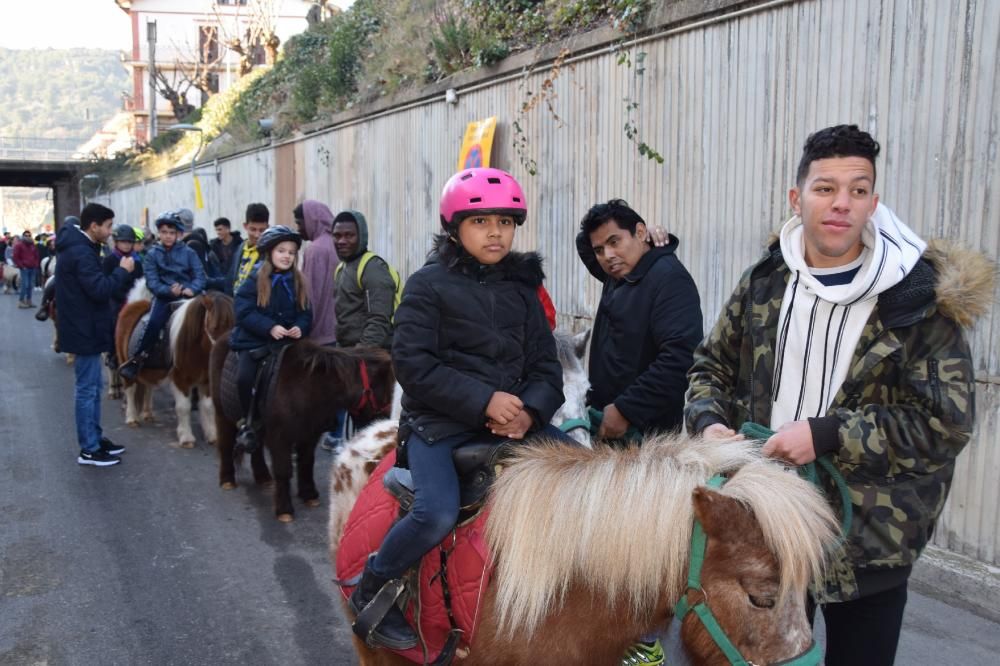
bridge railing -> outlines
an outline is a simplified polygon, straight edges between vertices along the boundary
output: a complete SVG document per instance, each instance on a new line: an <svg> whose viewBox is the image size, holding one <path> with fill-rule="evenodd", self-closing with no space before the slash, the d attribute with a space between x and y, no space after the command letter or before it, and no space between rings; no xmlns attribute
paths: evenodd
<svg viewBox="0 0 1000 666"><path fill-rule="evenodd" d="M82 141L75 139L59 139L35 137L16 137L0 136L0 159L11 160L38 161L64 161L76 159L84 159L85 156L79 153L78 148Z"/></svg>

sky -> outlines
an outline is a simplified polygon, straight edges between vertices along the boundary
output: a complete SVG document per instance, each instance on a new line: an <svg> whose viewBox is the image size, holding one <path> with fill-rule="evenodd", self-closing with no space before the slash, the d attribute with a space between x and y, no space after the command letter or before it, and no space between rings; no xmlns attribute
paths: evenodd
<svg viewBox="0 0 1000 666"><path fill-rule="evenodd" d="M4 2L0 14L0 48L18 49L35 48L65 48L82 47L127 50L131 48L131 36L129 18L112 0L33 0L28 2ZM334 4L347 8L354 0L334 0Z"/></svg>

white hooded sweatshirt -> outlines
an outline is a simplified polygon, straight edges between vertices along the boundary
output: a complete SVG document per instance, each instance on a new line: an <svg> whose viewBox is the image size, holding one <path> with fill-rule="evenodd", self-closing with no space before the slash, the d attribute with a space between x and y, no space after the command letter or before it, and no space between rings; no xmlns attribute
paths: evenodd
<svg viewBox="0 0 1000 666"><path fill-rule="evenodd" d="M899 283L913 268L926 247L925 243L886 206L879 204L862 233L863 251L858 260L836 270L845 270L861 264L851 283L832 286L823 285L816 276L830 270L811 269L805 262L802 219L796 216L787 221L780 232L780 244L783 257L791 272L782 302L778 331L772 399L771 429L776 429L789 422L825 415L831 403L847 376L856 346L876 304L878 295Z"/></svg>

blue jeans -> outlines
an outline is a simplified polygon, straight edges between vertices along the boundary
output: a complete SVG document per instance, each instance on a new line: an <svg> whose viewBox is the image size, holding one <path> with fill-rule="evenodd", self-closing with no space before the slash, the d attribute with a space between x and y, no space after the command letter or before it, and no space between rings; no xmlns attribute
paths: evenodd
<svg viewBox="0 0 1000 666"><path fill-rule="evenodd" d="M33 268L20 268L20 273L19 296L20 300L27 303L31 301L32 295L32 291L35 285L35 274L37 269Z"/></svg>
<svg viewBox="0 0 1000 666"><path fill-rule="evenodd" d="M429 444L416 435L411 435L406 442L408 461L414 488L414 503L411 511L394 525L387 534L372 564L372 570L379 577L396 578L401 576L428 552L444 540L456 525L460 508L460 493L458 476L452 460L452 452L457 448L491 436L471 436L465 433ZM549 425L528 437L544 436L579 445L554 426Z"/></svg>
<svg viewBox="0 0 1000 666"><path fill-rule="evenodd" d="M75 417L78 441L81 449L92 452L98 451L103 433L100 423L101 419L101 396L103 388L102 363L100 353L90 355L77 355L74 365L75 379Z"/></svg>
<svg viewBox="0 0 1000 666"><path fill-rule="evenodd" d="M161 332L169 320L171 314L170 305L172 301L158 297L154 297L151 304L150 315L138 349L139 353L148 353L153 347Z"/></svg>

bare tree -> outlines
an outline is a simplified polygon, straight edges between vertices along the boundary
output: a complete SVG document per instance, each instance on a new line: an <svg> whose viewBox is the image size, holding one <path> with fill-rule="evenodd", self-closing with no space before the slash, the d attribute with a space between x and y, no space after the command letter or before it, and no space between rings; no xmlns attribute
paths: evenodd
<svg viewBox="0 0 1000 666"><path fill-rule="evenodd" d="M169 77L163 68L157 67L155 71L155 83L157 91L162 96L170 103L173 114L176 120L181 121L193 112L196 107L188 102L187 92L193 87L193 83L178 69L169 69Z"/></svg>
<svg viewBox="0 0 1000 666"><path fill-rule="evenodd" d="M223 44L239 56L239 73L241 77L250 72L256 64L264 64L273 65L276 60L281 41L276 32L278 13L281 4L280 0L248 0L246 15L242 15L242 6L235 5L236 13L230 14L221 12L218 3L213 3L212 9L221 31Z"/></svg>

